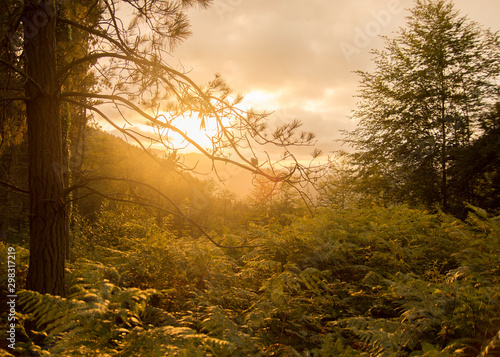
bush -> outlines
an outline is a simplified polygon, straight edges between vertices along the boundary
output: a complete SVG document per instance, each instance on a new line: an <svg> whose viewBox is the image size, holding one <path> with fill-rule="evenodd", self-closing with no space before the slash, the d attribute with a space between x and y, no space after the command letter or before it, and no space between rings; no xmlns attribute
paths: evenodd
<svg viewBox="0 0 500 357"><path fill-rule="evenodd" d="M67 356L90 353L82 348L90 343L104 355L151 355L155 353L184 356L292 356L477 356L486 345L495 346L494 337L500 329L500 246L498 221L473 208L467 223L443 214L434 214L402 206L389 208L371 207L349 210L322 209L315 217L296 218L290 225L250 226L243 237L229 235L215 238L236 244L246 240L249 246L241 249L222 249L203 239L179 238L147 221L138 220L119 231L116 226L122 221L108 212L104 221L80 231L80 252L87 252L86 259L79 259L69 267L68 282L72 294L65 299L22 292L25 310L47 336L41 345L48 354L65 348ZM52 320L43 313L47 311L55 311ZM66 317L55 324L55 315ZM90 239L85 235L99 232Z"/></svg>

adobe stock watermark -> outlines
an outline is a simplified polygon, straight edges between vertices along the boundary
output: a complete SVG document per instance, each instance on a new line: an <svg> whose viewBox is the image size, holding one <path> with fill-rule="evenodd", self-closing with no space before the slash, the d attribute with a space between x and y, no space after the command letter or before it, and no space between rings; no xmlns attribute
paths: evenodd
<svg viewBox="0 0 500 357"><path fill-rule="evenodd" d="M56 10L48 6L44 2L40 2L37 9L28 14L23 14L20 19L21 24L22 22L23 34L23 39L17 36L16 35L13 29L11 29L5 26L2 28L2 32L7 32L7 37L14 47L18 47L21 45L23 40L26 41L36 36L41 28L45 27L49 22L50 19L56 16ZM65 3L67 0L61 2Z"/></svg>
<svg viewBox="0 0 500 357"><path fill-rule="evenodd" d="M215 11L220 19L224 19L227 15L228 14L232 12L243 3L244 0L222 0L220 1L216 1L212 6Z"/></svg>
<svg viewBox="0 0 500 357"><path fill-rule="evenodd" d="M15 350L16 340L16 301L17 297L16 292L16 251L14 247L9 247L7 254L7 297L7 309L8 313L7 318L7 336L8 346L11 350Z"/></svg>
<svg viewBox="0 0 500 357"><path fill-rule="evenodd" d="M380 10L373 10L369 13L372 15L372 19L363 26L355 28L352 40L349 42L342 42L340 45L341 51L348 62L352 61L353 56L362 53L362 50L369 46L372 40L378 36L384 28L390 25L394 16L402 12L404 8L402 7L401 0L393 0L388 3L387 8Z"/></svg>

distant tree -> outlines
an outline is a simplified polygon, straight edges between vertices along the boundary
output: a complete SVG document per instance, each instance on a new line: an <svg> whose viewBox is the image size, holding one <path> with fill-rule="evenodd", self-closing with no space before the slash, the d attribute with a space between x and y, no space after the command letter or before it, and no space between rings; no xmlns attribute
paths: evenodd
<svg viewBox="0 0 500 357"><path fill-rule="evenodd" d="M65 132L70 114L78 110L86 111L100 117L145 150L148 143L163 143L166 149L174 153L177 148L169 138L174 132L212 160L228 162L275 181L287 180L292 175L308 178L307 168L297 164L281 169L277 175L266 172L273 164L267 155L259 158L251 148L257 144L273 144L285 148L289 145L310 145L314 137L309 133L297 133L299 122L288 124L271 133L267 133L267 114L244 110L238 107L243 97L231 96L229 88L219 76L205 86L196 85L181 68L175 68L167 63L171 49L190 34L185 8L196 5L209 6L210 0L88 0L82 1L27 0L18 2L8 2L1 17L2 37L0 41L2 74L13 79L2 90L0 101L4 106L24 102L29 146L30 264L27 280L27 289L60 295L64 295L64 270L67 239L67 199L72 191L85 185L85 177L81 176L72 184L65 178L68 168L65 152ZM210 124L218 129L210 148L203 147L174 124L185 116L197 116L202 129ZM126 125L131 115L147 120L156 130L158 135L146 138ZM91 73L100 80L98 87L79 85L85 73ZM116 109L117 115L111 116L103 107ZM89 44L81 47L71 45L72 40ZM87 180L89 186L97 180Z"/></svg>
<svg viewBox="0 0 500 357"><path fill-rule="evenodd" d="M335 156L330 158L328 164L326 171L326 173L318 185L319 201L322 206L338 208L342 209L351 208L357 205L361 198L359 190L355 185L354 177L355 167L351 164L349 154L343 151L338 151ZM368 188L365 188L363 191L368 194Z"/></svg>
<svg viewBox="0 0 500 357"><path fill-rule="evenodd" d="M287 224L290 220L289 216L307 209L303 203L307 204L309 202L301 200L300 195L300 191L298 191L291 185L285 182L273 182L262 177L256 177L253 181L253 187L248 197L252 214L250 219L260 223L277 222L283 224Z"/></svg>
<svg viewBox="0 0 500 357"><path fill-rule="evenodd" d="M359 120L358 127L345 135L345 141L357 150L352 156L353 161L358 167L358 177L364 184L376 189L380 195L393 202L407 202L432 206L437 204L447 211L453 201L467 200L466 192L460 193L451 191L450 169L454 164L455 158L453 154L457 149L470 147L474 139L482 133L479 123L498 98L498 80L500 72L500 49L498 33L483 30L479 25L460 15L451 2L442 0L417 0L408 19L406 28L402 28L394 39L385 38L386 46L382 51L373 51L375 68L373 72L358 72L361 77L360 101L352 119Z"/></svg>
<svg viewBox="0 0 500 357"><path fill-rule="evenodd" d="M475 139L470 146L457 149L453 152L453 162L450 168L450 189L457 195L465 193L469 203L473 205L480 206L492 212L500 213L500 105L498 102L495 107L481 121L480 126L483 131L481 136ZM464 216L466 215L465 206L463 212L459 212Z"/></svg>
<svg viewBox="0 0 500 357"><path fill-rule="evenodd" d="M214 211L212 214L211 220L215 222L214 226L221 228L227 227L230 221L230 217L234 221L239 220L235 218L239 218L241 220L242 217L235 217L238 213L236 209L237 195L225 188L223 188L215 193L215 204Z"/></svg>

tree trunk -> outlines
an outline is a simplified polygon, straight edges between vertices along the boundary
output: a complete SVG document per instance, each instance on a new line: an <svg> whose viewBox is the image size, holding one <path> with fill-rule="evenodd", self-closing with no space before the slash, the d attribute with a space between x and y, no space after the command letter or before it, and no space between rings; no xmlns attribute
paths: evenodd
<svg viewBox="0 0 500 357"><path fill-rule="evenodd" d="M65 222L66 218L64 200L61 121L59 108L55 48L55 0L26 0L23 19L24 39L24 48L27 64L26 72L30 78L26 81L27 107L27 117L29 152L29 189L30 211L30 260L27 281L27 288L34 291L64 296L65 240Z"/></svg>
<svg viewBox="0 0 500 357"><path fill-rule="evenodd" d="M441 159L441 203L442 209L446 212L448 208L448 194L447 189L448 191L447 176L447 145L446 128L446 124L445 119L443 114L441 130L442 130L442 136Z"/></svg>

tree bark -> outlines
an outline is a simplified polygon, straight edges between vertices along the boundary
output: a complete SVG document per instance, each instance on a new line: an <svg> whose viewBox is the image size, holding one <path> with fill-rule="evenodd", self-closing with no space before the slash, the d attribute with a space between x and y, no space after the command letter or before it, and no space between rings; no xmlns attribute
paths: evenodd
<svg viewBox="0 0 500 357"><path fill-rule="evenodd" d="M30 260L27 281L27 289L57 295L64 295L65 246L66 242L64 193L62 169L63 165L61 122L58 95L59 90L56 76L55 35L55 0L28 0L25 4L25 11L22 18L24 33L24 48L27 65L26 72L28 76L26 83L26 92L28 99L26 103L29 151L29 190L30 212Z"/></svg>
<svg viewBox="0 0 500 357"><path fill-rule="evenodd" d="M447 173L447 147L446 126L445 119L443 114L443 122L441 126L442 133L441 162L441 203L442 209L446 212L448 209L448 195L447 190L448 192Z"/></svg>

